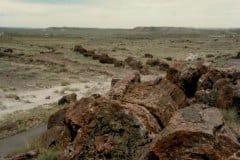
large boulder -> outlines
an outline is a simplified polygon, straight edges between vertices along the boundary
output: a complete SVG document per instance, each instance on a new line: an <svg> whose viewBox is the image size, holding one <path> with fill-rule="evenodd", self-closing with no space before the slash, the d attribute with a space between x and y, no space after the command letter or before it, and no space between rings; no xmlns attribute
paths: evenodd
<svg viewBox="0 0 240 160"><path fill-rule="evenodd" d="M236 137L233 133L224 122L222 113L216 108L209 108L208 106L195 104L189 107L179 110L171 119L168 125L159 135L150 149L147 154L146 159L161 160L175 160L179 159L196 160L214 159L219 160L225 160L232 156L236 152L240 151L240 145Z"/></svg>
<svg viewBox="0 0 240 160"><path fill-rule="evenodd" d="M95 100L92 98L83 98L73 107L66 112L66 124L71 131L73 140L71 145L66 148L62 156L62 159L139 159L139 155L151 144L151 142L162 129L158 124L156 120L147 109L136 104L125 103L123 104L118 101L101 98Z"/></svg>

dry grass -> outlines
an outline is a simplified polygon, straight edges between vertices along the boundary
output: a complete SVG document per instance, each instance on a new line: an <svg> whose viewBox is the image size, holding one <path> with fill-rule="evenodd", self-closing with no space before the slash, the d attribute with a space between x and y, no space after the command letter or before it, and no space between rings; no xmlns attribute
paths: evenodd
<svg viewBox="0 0 240 160"><path fill-rule="evenodd" d="M58 160L59 158L59 154L57 150L57 148L52 147L47 149L42 146L39 140L40 139L32 139L34 140L29 140L24 147L20 148L9 153L8 153L6 157L11 157L18 154L29 152L29 151L33 151L33 150L38 152L39 153L37 158L35 159L38 160Z"/></svg>
<svg viewBox="0 0 240 160"><path fill-rule="evenodd" d="M226 123L233 131L237 133L238 136L240 136L240 119L238 114L236 110L237 109L229 109L225 110L222 110L224 118Z"/></svg>
<svg viewBox="0 0 240 160"><path fill-rule="evenodd" d="M70 85L70 82L66 80L65 80L61 82L61 86L66 86Z"/></svg>
<svg viewBox="0 0 240 160"><path fill-rule="evenodd" d="M55 112L63 107L67 107L65 106L59 106L56 104L51 104L53 105L44 106L40 106L36 108L25 111L18 111L11 114L9 114L3 117L0 121L0 138L2 138L22 132L34 127L39 126L43 124L46 124L48 120L48 117Z"/></svg>
<svg viewBox="0 0 240 160"><path fill-rule="evenodd" d="M8 94L4 97L6 98L18 100L19 98L17 94Z"/></svg>

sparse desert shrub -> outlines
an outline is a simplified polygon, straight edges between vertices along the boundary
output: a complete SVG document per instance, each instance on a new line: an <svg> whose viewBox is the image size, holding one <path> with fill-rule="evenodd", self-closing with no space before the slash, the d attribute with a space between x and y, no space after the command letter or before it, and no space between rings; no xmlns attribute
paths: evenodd
<svg viewBox="0 0 240 160"><path fill-rule="evenodd" d="M61 86L65 86L70 85L70 82L65 80L66 81L62 81L61 84Z"/></svg>
<svg viewBox="0 0 240 160"><path fill-rule="evenodd" d="M51 149L47 149L49 150L46 150L38 156L37 160L58 160L59 159L59 155L58 154L55 150Z"/></svg>
<svg viewBox="0 0 240 160"><path fill-rule="evenodd" d="M236 109L225 109L227 110L223 110L223 113L225 121L229 123L240 123L240 118L238 117L238 113Z"/></svg>
<svg viewBox="0 0 240 160"><path fill-rule="evenodd" d="M239 137L240 135L240 118L236 109L230 108L232 109L226 109L222 110L225 121L228 126L234 131L235 131L235 134L236 132Z"/></svg>
<svg viewBox="0 0 240 160"><path fill-rule="evenodd" d="M45 86L42 82L38 82L34 85L39 88L44 88Z"/></svg>
<svg viewBox="0 0 240 160"><path fill-rule="evenodd" d="M8 108L1 103L3 102L0 102L0 111L3 110L7 109Z"/></svg>
<svg viewBox="0 0 240 160"><path fill-rule="evenodd" d="M16 94L8 94L4 97L11 99L19 100L21 98Z"/></svg>

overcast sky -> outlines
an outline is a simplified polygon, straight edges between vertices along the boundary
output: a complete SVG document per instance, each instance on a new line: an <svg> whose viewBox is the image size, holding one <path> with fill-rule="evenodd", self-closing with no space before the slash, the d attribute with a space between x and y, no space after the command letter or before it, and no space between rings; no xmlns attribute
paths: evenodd
<svg viewBox="0 0 240 160"><path fill-rule="evenodd" d="M53 26L86 27L120 28L131 28L137 26L171 26L194 27L203 27L207 28L211 27L220 28L240 28L240 0L0 0L0 26L23 27L49 27Z"/></svg>

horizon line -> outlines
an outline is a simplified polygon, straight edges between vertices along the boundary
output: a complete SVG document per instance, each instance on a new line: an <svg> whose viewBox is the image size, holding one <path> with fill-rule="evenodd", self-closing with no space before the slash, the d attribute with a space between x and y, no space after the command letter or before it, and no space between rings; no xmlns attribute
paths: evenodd
<svg viewBox="0 0 240 160"><path fill-rule="evenodd" d="M213 30L219 30L236 29L240 29L240 27L198 27L182 26L137 26L129 28L121 27L120 28L116 27L85 27L67 26L56 26L42 27L38 27L22 26L0 26L0 28L4 28L21 29L42 29L59 28L63 28L80 29L116 29L129 30L139 28L177 28L194 29L199 29L208 30L206 29Z"/></svg>

